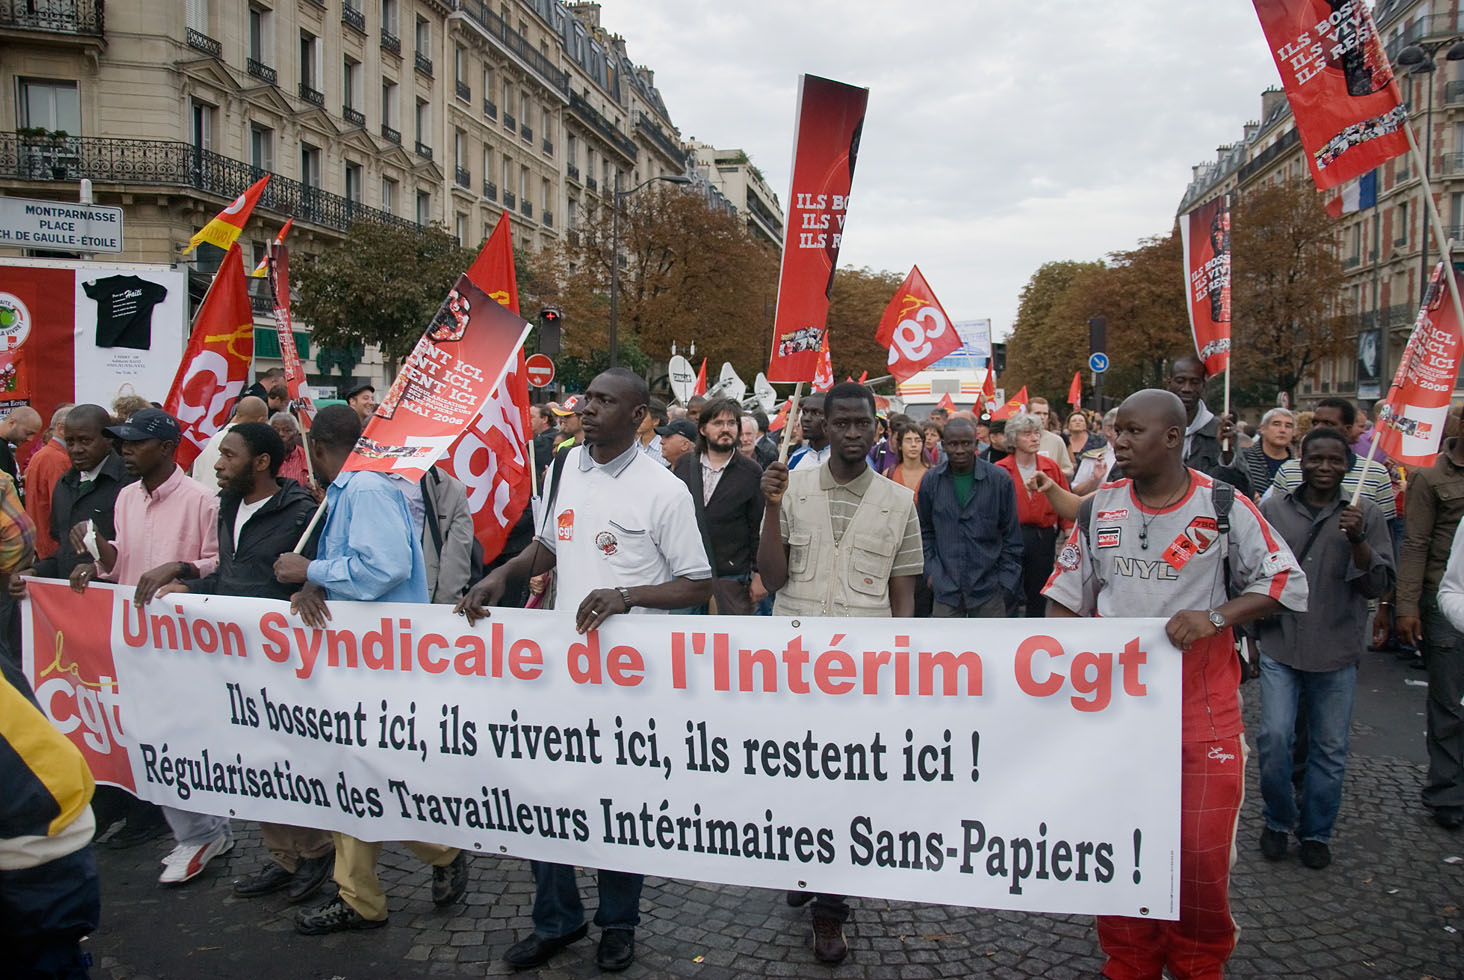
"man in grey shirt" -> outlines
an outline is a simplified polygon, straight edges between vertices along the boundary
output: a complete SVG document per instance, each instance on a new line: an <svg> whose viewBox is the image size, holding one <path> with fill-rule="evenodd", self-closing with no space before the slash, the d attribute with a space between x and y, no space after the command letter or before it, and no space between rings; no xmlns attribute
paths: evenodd
<svg viewBox="0 0 1464 980"><path fill-rule="evenodd" d="M1369 633L1368 601L1392 588L1394 564L1388 523L1377 506L1363 497L1353 507L1339 491L1351 461L1344 435L1332 428L1314 428L1303 441L1300 463L1302 483L1290 493L1273 492L1260 506L1262 515L1286 541L1305 571L1309 594L1306 613L1284 611L1260 623L1262 706L1258 745L1264 821L1259 845L1265 858L1275 861L1285 859L1290 831L1298 836L1302 863L1317 870L1331 863L1329 842L1340 804L1357 670ZM1292 780L1292 759L1298 702L1307 703L1307 746L1304 782L1298 807Z"/></svg>

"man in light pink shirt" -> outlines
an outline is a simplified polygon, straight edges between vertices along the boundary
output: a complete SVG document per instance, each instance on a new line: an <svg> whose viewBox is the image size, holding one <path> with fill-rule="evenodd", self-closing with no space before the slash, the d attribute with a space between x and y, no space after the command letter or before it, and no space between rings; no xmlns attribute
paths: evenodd
<svg viewBox="0 0 1464 980"><path fill-rule="evenodd" d="M120 455L128 473L138 479L118 493L114 511L115 541L109 542L78 527L71 536L78 551L94 550L98 561L78 565L71 574L71 586L80 592L98 576L122 585L136 585L134 601L139 607L151 600L161 586L177 578L195 578L210 574L218 565L218 496L189 478L173 459L180 438L177 420L162 410L146 409L134 414L124 423L106 428L104 433L121 441ZM178 844L164 860L160 884L177 885L196 877L211 859L232 849L233 841L228 818L162 807Z"/></svg>

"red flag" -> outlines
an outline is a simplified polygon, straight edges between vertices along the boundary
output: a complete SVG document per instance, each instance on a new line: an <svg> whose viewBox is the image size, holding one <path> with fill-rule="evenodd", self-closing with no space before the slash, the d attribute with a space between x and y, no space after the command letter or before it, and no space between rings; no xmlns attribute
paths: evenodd
<svg viewBox="0 0 1464 980"><path fill-rule="evenodd" d="M868 374L867 370L862 371L858 381L859 384L865 384L867 380Z"/></svg>
<svg viewBox="0 0 1464 980"><path fill-rule="evenodd" d="M182 251L185 255L191 252L200 244L206 242L225 250L234 244L242 232L249 216L263 192L270 178L267 174L247 189L205 226L192 236L189 245Z"/></svg>
<svg viewBox="0 0 1464 980"><path fill-rule="evenodd" d="M833 385L834 381L827 333L826 330L823 334L818 360L812 382L812 390L817 391L828 391Z"/></svg>
<svg viewBox="0 0 1464 980"><path fill-rule="evenodd" d="M189 468L211 436L227 423L231 408L245 386L253 353L253 315L239 245L231 244L196 317L188 345L163 407L180 422L181 437L175 458L180 467Z"/></svg>
<svg viewBox="0 0 1464 980"><path fill-rule="evenodd" d="M1339 4L1333 0L1253 0L1282 79L1308 163L1319 190L1334 187L1408 151L1409 146L1405 128L1408 114L1367 4L1357 0Z"/></svg>
<svg viewBox="0 0 1464 980"><path fill-rule="evenodd" d="M1379 410L1374 436L1379 453L1401 463L1417 466L1431 466L1435 461L1449 412L1451 395L1459 367L1461 344L1461 331L1444 278L1444 264L1440 263L1435 269L1430 285L1383 408ZM1460 289L1464 292L1464 279L1456 271L1455 276Z"/></svg>
<svg viewBox="0 0 1464 980"><path fill-rule="evenodd" d="M1014 397L1007 401L1005 405L991 413L991 420L1003 420L1011 418L1025 411L1028 403L1027 389L1024 385Z"/></svg>
<svg viewBox="0 0 1464 980"><path fill-rule="evenodd" d="M306 378L293 335L292 319L289 307L290 297L288 248L280 242L284 233L283 229L279 238L271 247L265 259L270 286L273 296L273 313L286 379L286 385L290 400L298 407L301 425L307 432L311 427L315 411L306 383Z"/></svg>
<svg viewBox="0 0 1464 980"><path fill-rule="evenodd" d="M272 249L266 251L255 268L249 273L252 278L263 278L267 276L270 257L270 251L283 245L286 237L293 223L293 216L286 221L272 243Z"/></svg>
<svg viewBox="0 0 1464 980"><path fill-rule="evenodd" d="M529 324L501 304L514 299L500 280L490 283L491 295L477 280L486 280L499 260L492 253L504 245L492 236L467 272L458 279L399 372L342 469L348 471L369 470L396 473L415 482L462 437L519 360Z"/></svg>
<svg viewBox="0 0 1464 980"><path fill-rule="evenodd" d="M438 465L465 484L476 533L488 562L497 557L532 495L532 474L527 449L530 440L529 395L524 355L520 347L514 363L481 412L448 451ZM492 298L516 315L519 307L509 219L505 211L467 276Z"/></svg>
<svg viewBox="0 0 1464 980"><path fill-rule="evenodd" d="M957 411L957 407L948 391L941 398L937 404L937 408L941 408L949 412Z"/></svg>
<svg viewBox="0 0 1464 980"><path fill-rule="evenodd" d="M983 406L989 409L996 396L995 383L995 374L994 369L988 361L985 375L983 381L980 395Z"/></svg>
<svg viewBox="0 0 1464 980"><path fill-rule="evenodd" d="M707 384L706 369L707 359L703 358L699 368L694 387L692 392L693 396L706 394Z"/></svg>
<svg viewBox="0 0 1464 980"><path fill-rule="evenodd" d="M888 366L897 381L904 381L934 362L960 348L961 340L919 269L915 265L906 277L885 310L877 328L876 339L889 350Z"/></svg>
<svg viewBox="0 0 1464 980"><path fill-rule="evenodd" d="M1075 371L1070 387L1067 400L1069 404L1076 409L1081 406L1082 396L1081 371Z"/></svg>
<svg viewBox="0 0 1464 980"><path fill-rule="evenodd" d="M795 383L809 380L817 369L826 323L832 282L844 228L844 222L869 90L806 74L800 80L795 148L787 224L767 381L778 383Z"/></svg>
<svg viewBox="0 0 1464 980"><path fill-rule="evenodd" d="M780 431L787 423L791 411L792 399L789 398L781 405L775 417L769 424L769 431L772 432Z"/></svg>
<svg viewBox="0 0 1464 980"><path fill-rule="evenodd" d="M1180 221L1188 313L1197 354L1204 363L1209 374L1222 373L1229 364L1230 346L1231 293L1230 216L1228 195L1222 195L1181 217Z"/></svg>

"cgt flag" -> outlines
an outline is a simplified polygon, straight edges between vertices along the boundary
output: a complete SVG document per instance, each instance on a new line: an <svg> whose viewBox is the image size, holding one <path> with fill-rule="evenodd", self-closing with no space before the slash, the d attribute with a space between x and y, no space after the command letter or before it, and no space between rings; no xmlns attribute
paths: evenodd
<svg viewBox="0 0 1464 980"><path fill-rule="evenodd" d="M270 258L270 251L266 251L254 269L249 273L252 278L263 278L267 276ZM278 249L284 245L285 238L293 223L293 216L284 224L272 243L272 248Z"/></svg>
<svg viewBox="0 0 1464 980"><path fill-rule="evenodd" d="M1211 376L1223 372L1229 364L1231 299L1230 211L1228 195L1222 195L1181 217L1180 222L1186 289L1186 303L1196 350Z"/></svg>
<svg viewBox="0 0 1464 980"><path fill-rule="evenodd" d="M533 483L528 447L530 439L528 381L521 347L513 364L482 411L440 461L441 468L465 484L476 536L483 547L485 561L492 561L500 554L509 534L530 501ZM518 314L519 306L509 218L505 211L467 276L510 312Z"/></svg>
<svg viewBox="0 0 1464 980"><path fill-rule="evenodd" d="M876 339L889 350L888 367L897 382L907 380L924 368L961 347L961 339L917 266L913 267L885 310L877 329Z"/></svg>
<svg viewBox="0 0 1464 980"><path fill-rule="evenodd" d="M834 379L828 338L826 330L823 335L816 368L811 385L814 391L828 391L833 385Z"/></svg>
<svg viewBox="0 0 1464 980"><path fill-rule="evenodd" d="M844 223L869 90L806 74L800 80L790 201L771 348L772 354L766 378L775 383L803 383L814 376L825 334L830 291L844 229Z"/></svg>
<svg viewBox="0 0 1464 980"><path fill-rule="evenodd" d="M233 404L244 389L253 355L253 315L239 245L231 244L196 317L188 345L163 407L178 420L182 432L175 460L184 468L189 468L211 436L227 423Z"/></svg>
<svg viewBox="0 0 1464 980"><path fill-rule="evenodd" d="M1080 408L1082 401L1082 394L1081 371L1075 371L1070 387L1067 399L1068 403L1076 409Z"/></svg>
<svg viewBox="0 0 1464 980"><path fill-rule="evenodd" d="M205 226L193 235L183 254L190 254L200 243L209 243L226 250L236 242L242 232L247 220L270 179L268 175L255 182Z"/></svg>
<svg viewBox="0 0 1464 980"><path fill-rule="evenodd" d="M1028 395L1026 386L1023 386L1007 403L991 413L991 420L1004 420L1009 419L1025 412L1028 404Z"/></svg>
<svg viewBox="0 0 1464 980"><path fill-rule="evenodd" d="M704 356L699 368L692 392L692 396L701 395L705 395L707 391L707 381L706 372L707 360Z"/></svg>
<svg viewBox="0 0 1464 980"><path fill-rule="evenodd" d="M1317 188L1332 188L1363 174L1394 157L1408 152L1407 115L1392 69L1367 4L1360 0L1253 0L1280 75Z"/></svg>
<svg viewBox="0 0 1464 980"><path fill-rule="evenodd" d="M1445 265L1441 262L1436 267L1429 287L1384 406L1379 412L1376 438L1378 451L1398 462L1415 466L1432 466L1439 450L1460 361L1461 331L1443 276ZM1464 278L1455 271L1456 282L1464 290Z"/></svg>

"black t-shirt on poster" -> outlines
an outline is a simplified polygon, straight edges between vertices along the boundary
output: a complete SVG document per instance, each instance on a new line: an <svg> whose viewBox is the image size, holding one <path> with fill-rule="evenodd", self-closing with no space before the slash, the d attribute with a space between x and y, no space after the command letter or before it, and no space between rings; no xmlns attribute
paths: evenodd
<svg viewBox="0 0 1464 980"><path fill-rule="evenodd" d="M154 307L166 297L167 289L161 285L132 275L126 276L110 276L82 285L86 295L98 303L96 341L98 347L121 347L142 350L150 349L151 316Z"/></svg>

